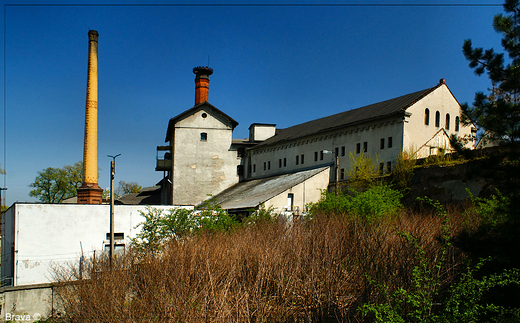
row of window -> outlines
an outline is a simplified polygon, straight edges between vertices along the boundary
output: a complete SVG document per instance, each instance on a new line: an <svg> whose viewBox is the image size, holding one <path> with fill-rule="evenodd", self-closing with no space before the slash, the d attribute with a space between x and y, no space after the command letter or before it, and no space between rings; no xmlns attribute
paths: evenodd
<svg viewBox="0 0 520 323"><path fill-rule="evenodd" d="M393 144L393 137L389 137L385 138L380 138L380 149L385 149L385 143L387 148L392 148ZM340 156L344 157L346 154L346 146L340 147L335 147L335 156ZM327 151L323 150L314 152L314 161L317 162L319 158L319 160L324 160L324 155ZM305 156L306 155L303 154L295 156L295 165L303 165L305 162ZM279 168L287 167L287 158L282 158L284 159L279 159ZM263 163L263 170L266 171L271 169L271 165L270 161L268 161ZM361 143L356 143L356 152L357 154L361 153ZM368 148L368 142L363 142L363 152L367 152ZM256 164L252 164L252 173L256 172ZM251 166L250 169L251 172Z"/></svg>
<svg viewBox="0 0 520 323"><path fill-rule="evenodd" d="M425 110L425 115L424 124L429 126L430 122L430 111L427 107ZM436 110L435 119L435 127L440 127L440 112ZM445 119L445 129L449 130L450 128L450 116L447 112ZM459 131L459 129L460 119L458 115L455 119L455 131Z"/></svg>

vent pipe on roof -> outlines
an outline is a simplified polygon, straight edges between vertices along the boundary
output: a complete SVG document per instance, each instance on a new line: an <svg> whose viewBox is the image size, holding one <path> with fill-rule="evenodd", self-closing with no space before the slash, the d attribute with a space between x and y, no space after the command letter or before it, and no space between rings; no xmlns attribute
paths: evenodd
<svg viewBox="0 0 520 323"><path fill-rule="evenodd" d="M193 73L196 75L195 82L196 87L195 92L195 105L208 101L209 91L209 76L213 73L213 69L206 67L200 66L193 69Z"/></svg>

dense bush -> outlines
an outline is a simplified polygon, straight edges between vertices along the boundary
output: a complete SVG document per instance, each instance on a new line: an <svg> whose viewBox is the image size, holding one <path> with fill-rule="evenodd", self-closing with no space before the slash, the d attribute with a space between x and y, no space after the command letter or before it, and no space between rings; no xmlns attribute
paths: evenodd
<svg viewBox="0 0 520 323"><path fill-rule="evenodd" d="M345 215L351 217L358 217L369 222L384 216L393 216L397 214L402 207L401 201L402 193L385 185L373 186L363 192L354 191L354 190L349 191L350 194L345 194L341 192L337 194L323 190L321 198L317 203L310 203L310 209L311 214Z"/></svg>

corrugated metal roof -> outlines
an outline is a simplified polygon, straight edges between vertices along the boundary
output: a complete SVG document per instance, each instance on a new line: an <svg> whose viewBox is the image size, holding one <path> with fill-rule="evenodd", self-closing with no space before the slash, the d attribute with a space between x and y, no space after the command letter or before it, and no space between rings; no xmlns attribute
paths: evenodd
<svg viewBox="0 0 520 323"><path fill-rule="evenodd" d="M357 124L395 115L404 114L406 109L430 93L445 83L440 83L434 87L395 98L333 115L326 117L314 120L277 131L276 135L259 144L251 149L256 149L286 141L302 138L311 135L332 130L339 128Z"/></svg>
<svg viewBox="0 0 520 323"><path fill-rule="evenodd" d="M321 167L302 171L288 174L284 174L265 178L242 182L235 185L222 192L214 197L216 203L226 210L241 209L252 209L272 198L314 176L328 169L331 166L323 166Z"/></svg>

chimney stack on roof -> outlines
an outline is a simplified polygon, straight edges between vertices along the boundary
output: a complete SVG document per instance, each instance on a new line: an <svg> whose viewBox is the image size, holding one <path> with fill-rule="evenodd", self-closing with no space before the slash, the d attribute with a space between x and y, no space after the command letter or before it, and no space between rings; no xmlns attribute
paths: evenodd
<svg viewBox="0 0 520 323"><path fill-rule="evenodd" d="M206 67L199 66L193 69L193 73L196 75L195 82L196 87L195 92L195 105L208 101L209 89L209 76L213 73L213 69Z"/></svg>
<svg viewBox="0 0 520 323"><path fill-rule="evenodd" d="M84 149L83 166L83 181L82 185L78 190L78 204L102 204L102 194L103 190L98 185L98 125L97 123L98 115L98 32L94 30L88 31L89 41L88 66L85 123Z"/></svg>

